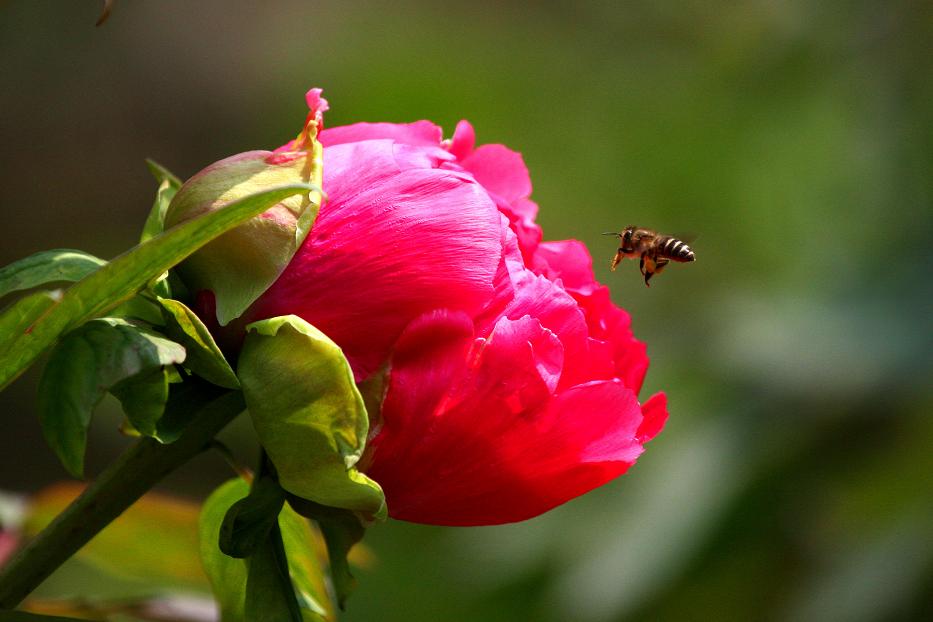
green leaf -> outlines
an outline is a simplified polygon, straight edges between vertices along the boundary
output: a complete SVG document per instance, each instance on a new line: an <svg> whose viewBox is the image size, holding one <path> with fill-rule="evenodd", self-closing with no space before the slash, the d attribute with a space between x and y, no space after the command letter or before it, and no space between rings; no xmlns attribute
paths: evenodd
<svg viewBox="0 0 933 622"><path fill-rule="evenodd" d="M183 347L154 332L118 318L103 318L89 322L67 335L52 352L39 384L38 411L40 422L46 439L70 473L78 478L82 474L87 432L93 410L106 392L127 379L140 377L184 360L185 352ZM127 414L133 426L141 432L151 434L154 430L148 416L132 419L141 412L133 408Z"/></svg>
<svg viewBox="0 0 933 622"><path fill-rule="evenodd" d="M136 431L145 436L157 437L157 424L163 415L169 395L169 388L172 378L179 378L173 367L164 367L145 372L120 382L111 388L110 392L118 399L129 422Z"/></svg>
<svg viewBox="0 0 933 622"><path fill-rule="evenodd" d="M188 354L184 365L194 373L219 386L231 389L239 389L239 380L208 330L194 312L177 300L158 298L159 302L162 306L167 335L184 346Z"/></svg>
<svg viewBox="0 0 933 622"><path fill-rule="evenodd" d="M303 192L308 192L313 188L306 184L292 184L262 191L229 204L223 208L185 222L125 253L74 285L65 293L60 302L50 308L38 318L18 323L0 335L0 391L24 371L39 355L67 331L114 308L202 246L213 239L288 197Z"/></svg>
<svg viewBox="0 0 933 622"><path fill-rule="evenodd" d="M107 263L106 261L81 251L68 249L56 249L39 252L0 268L0 298L12 292L28 289L49 283L66 281L71 282L78 281Z"/></svg>
<svg viewBox="0 0 933 622"><path fill-rule="evenodd" d="M215 386L197 378L189 378L183 382L171 382L169 388L169 396L163 413L156 425L156 431L153 437L164 444L172 443L178 439L192 419L192 414L200 411L221 395L226 392Z"/></svg>
<svg viewBox="0 0 933 622"><path fill-rule="evenodd" d="M202 563L210 581L221 611L221 619L225 622L281 622L293 619L287 591L283 591L284 580L288 577L293 588L290 601L297 601L302 622L318 622L334 620L333 606L327 597L326 586L320 563L315 554L313 534L308 523L288 506L284 506L279 516L277 525L286 558L281 559L281 549L277 550L274 534L249 559L236 559L221 552L218 546L221 524L230 507L249 494L249 486L244 480L234 479L224 484L213 493L204 504L199 522L200 548Z"/></svg>
<svg viewBox="0 0 933 622"><path fill-rule="evenodd" d="M352 547L363 539L366 527L357 515L350 511L325 506L291 495L288 499L290 505L298 513L317 522L324 537L328 553L331 574L340 610L345 609L346 600L358 584L349 569L348 556Z"/></svg>
<svg viewBox="0 0 933 622"><path fill-rule="evenodd" d="M245 558L254 554L267 539L276 521L285 500L285 492L272 477L259 477L254 483L248 496L238 501L230 508L225 516L221 527L219 543L221 551L232 557Z"/></svg>
<svg viewBox="0 0 933 622"><path fill-rule="evenodd" d="M244 613L247 620L258 620L302 622L303 616L297 600L289 569L281 531L276 522L267 534L264 541L249 559L248 567Z"/></svg>
<svg viewBox="0 0 933 622"><path fill-rule="evenodd" d="M114 308L107 315L113 317L135 318L153 325L162 325L163 323L160 306L144 295L138 294Z"/></svg>
<svg viewBox="0 0 933 622"><path fill-rule="evenodd" d="M256 322L247 327L248 333L238 362L238 373L253 424L261 443L278 471L279 483L289 492L324 505L349 509L380 518L385 516L384 496L378 484L358 471L355 466L363 452L368 432L368 419L363 400L355 384L352 372L340 348L319 330L297 316L286 316Z"/></svg>
<svg viewBox="0 0 933 622"><path fill-rule="evenodd" d="M3 337L18 331L29 331L35 322L61 301L63 294L61 290L34 292L33 293L15 302L0 313L0 346L2 346ZM0 349L0 361L5 355L4 351Z"/></svg>

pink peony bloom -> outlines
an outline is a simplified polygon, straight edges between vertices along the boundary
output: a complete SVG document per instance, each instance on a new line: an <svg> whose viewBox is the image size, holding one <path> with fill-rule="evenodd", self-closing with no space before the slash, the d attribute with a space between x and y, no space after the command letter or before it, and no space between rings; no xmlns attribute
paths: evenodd
<svg viewBox="0 0 933 622"><path fill-rule="evenodd" d="M667 416L663 393L640 405L637 398L648 364L644 345L631 335L628 314L611 303L608 289L595 281L588 251L579 241L542 242L528 172L520 155L499 144L474 147L473 127L461 121L451 141L442 141L441 128L424 121L409 124L365 123L323 130L325 202L309 235L281 276L250 308L237 324L294 313L317 327L341 346L359 381L387 369L387 386L380 414L376 412L363 468L384 488L390 516L414 522L450 525L497 524L531 518L617 477L634 463L646 442L661 430Z"/></svg>

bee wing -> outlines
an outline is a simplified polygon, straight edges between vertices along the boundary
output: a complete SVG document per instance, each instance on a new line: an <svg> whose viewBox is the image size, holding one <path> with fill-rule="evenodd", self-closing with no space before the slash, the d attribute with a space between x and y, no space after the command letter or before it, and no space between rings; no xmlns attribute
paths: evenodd
<svg viewBox="0 0 933 622"><path fill-rule="evenodd" d="M686 244L690 244L699 238L699 234L694 232L689 232L685 233L676 233L672 236L682 241Z"/></svg>

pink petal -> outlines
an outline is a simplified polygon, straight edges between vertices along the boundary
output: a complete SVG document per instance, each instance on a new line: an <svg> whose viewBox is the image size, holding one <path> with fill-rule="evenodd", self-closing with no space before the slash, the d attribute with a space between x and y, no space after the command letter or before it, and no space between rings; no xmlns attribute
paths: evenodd
<svg viewBox="0 0 933 622"><path fill-rule="evenodd" d="M526 264L531 265L538 247L543 237L542 228L534 222L538 211L537 204L527 199L521 199L510 204L505 202L496 195L492 195L500 210L508 217L511 227L516 233L519 245Z"/></svg>
<svg viewBox="0 0 933 622"><path fill-rule="evenodd" d="M635 339L630 328L630 316L611 301L609 289L596 281L592 271L592 261L588 251L583 243L575 240L541 243L535 255L535 271L552 279L560 279L563 285L577 302L585 315L588 331L592 338L606 342L614 362L614 376L618 377L630 388L637 393L642 385L648 366L645 344ZM596 344L591 344L591 360L594 364L590 372L596 378L600 377L605 349Z"/></svg>
<svg viewBox="0 0 933 622"><path fill-rule="evenodd" d="M590 294L597 285L592 267L592 259L585 245L578 240L547 241L539 245L535 255L535 270L547 276L553 280L560 278L567 289L586 294Z"/></svg>
<svg viewBox="0 0 933 622"><path fill-rule="evenodd" d="M484 393L488 396L499 396L514 413L536 408L548 400L556 389L561 376L564 360L564 348L557 336L542 326L538 319L525 315L516 321L503 317L498 321L489 337L474 354L475 359L483 361L465 390Z"/></svg>
<svg viewBox="0 0 933 622"><path fill-rule="evenodd" d="M663 428L668 418L666 395L662 392L654 395L645 402L641 407L643 416L643 420L636 433L636 437L640 443L646 443L654 438Z"/></svg>
<svg viewBox="0 0 933 622"><path fill-rule="evenodd" d="M521 199L527 198L531 193L532 187L528 171L520 154L502 145L496 144L487 144L479 147L468 156L460 160L461 166L472 174L489 191L500 196L506 203L513 203Z"/></svg>
<svg viewBox="0 0 933 622"><path fill-rule="evenodd" d="M457 125L453 136L447 148L449 152L459 160L466 158L469 154L473 152L475 144L475 133L471 124L465 120L461 120Z"/></svg>
<svg viewBox="0 0 933 622"><path fill-rule="evenodd" d="M416 146L441 146L442 132L440 127L428 121L423 120L408 124L380 123L359 123L326 129L320 134L320 142L326 147L347 143L377 139L389 139L401 143Z"/></svg>
<svg viewBox="0 0 933 622"><path fill-rule="evenodd" d="M325 203L310 234L284 273L248 312L247 321L293 313L315 325L342 347L359 379L381 367L396 339L410 320L439 307L476 314L494 294L493 281L501 254L501 217L484 190L467 175L431 167L437 160L431 153L415 153L385 140L376 140L325 148L324 189L330 200Z"/></svg>
<svg viewBox="0 0 933 622"><path fill-rule="evenodd" d="M322 89L318 88L312 88L307 92L305 97L310 113L319 123L322 121L323 113L329 110L329 105L326 99L322 98Z"/></svg>
<svg viewBox="0 0 933 622"><path fill-rule="evenodd" d="M522 349L521 340L503 339L498 346L494 334L464 381L465 367L458 372L457 389L428 415L416 410L383 409L385 424L374 460L367 473L379 482L386 492L390 516L415 522L449 525L476 525L512 522L535 516L609 481L627 470L642 450L634 436L642 417L633 393L617 381L593 382L567 390L537 407L515 410L517 402L488 380L498 376L503 387L521 387L529 377L526 357L520 355L510 369L501 369L502 362ZM410 373L406 367L393 360L392 375ZM396 425L397 434L390 432L389 421L396 418L404 420ZM405 386L424 391L422 384L408 381ZM515 334L529 330L530 324L516 328ZM399 390L394 377L388 393ZM387 396L386 405L396 404Z"/></svg>

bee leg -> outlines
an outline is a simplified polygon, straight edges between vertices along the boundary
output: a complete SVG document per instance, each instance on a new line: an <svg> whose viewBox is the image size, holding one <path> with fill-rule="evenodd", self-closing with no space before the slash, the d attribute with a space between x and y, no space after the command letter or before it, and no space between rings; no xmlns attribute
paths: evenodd
<svg viewBox="0 0 933 622"><path fill-rule="evenodd" d="M646 253L642 253L640 265L641 271L645 278L645 284L650 287L649 281L655 272L656 265L654 258Z"/></svg>
<svg viewBox="0 0 933 622"><path fill-rule="evenodd" d="M612 260L610 267L611 271L615 271L617 266L621 262L624 257L623 249L619 248L616 254Z"/></svg>
<svg viewBox="0 0 933 622"><path fill-rule="evenodd" d="M669 264L669 259L661 259L656 262L654 272L655 274L659 273L663 270L665 266Z"/></svg>
<svg viewBox="0 0 933 622"><path fill-rule="evenodd" d="M640 258L640 262L639 267L640 271L644 276L645 272L645 259L646 255L647 254L643 253Z"/></svg>

